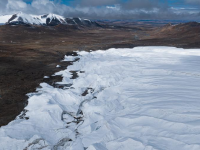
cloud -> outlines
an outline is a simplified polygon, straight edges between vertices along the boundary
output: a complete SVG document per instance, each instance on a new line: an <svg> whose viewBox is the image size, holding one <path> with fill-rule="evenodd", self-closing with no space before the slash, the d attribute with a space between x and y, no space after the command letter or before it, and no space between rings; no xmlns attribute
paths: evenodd
<svg viewBox="0 0 200 150"><path fill-rule="evenodd" d="M84 6L99 6L112 5L117 4L121 1L119 0L75 0L74 3L75 5Z"/></svg>
<svg viewBox="0 0 200 150"><path fill-rule="evenodd" d="M167 4L166 6L163 2L162 4L159 0L127 0L126 2L122 3L122 7L125 9L143 9L148 10L156 8L165 7L167 7Z"/></svg>
<svg viewBox="0 0 200 150"><path fill-rule="evenodd" d="M32 14L37 14L54 13L66 16L67 17L80 17L92 19L182 19L192 19L194 20L200 18L200 13L199 9L193 9L172 7L167 4L162 2L159 0L127 0L122 2L122 0L74 0L73 6L69 6L62 4L60 0L0 0L0 14L8 14L15 13L21 11L25 13ZM199 2L199 0L185 0L185 3L194 3Z"/></svg>
<svg viewBox="0 0 200 150"><path fill-rule="evenodd" d="M17 1L12 0L8 0L8 2L6 6L7 9L13 10L18 9L22 10L27 8L27 4L21 0L15 0Z"/></svg>
<svg viewBox="0 0 200 150"><path fill-rule="evenodd" d="M200 4L200 0L185 0L186 3L195 4Z"/></svg>
<svg viewBox="0 0 200 150"><path fill-rule="evenodd" d="M59 1L43 0L33 0L29 2L31 3L25 3L30 0L26 0L26 2L22 0L0 0L0 14L9 14L16 13L21 11L25 13L34 14L40 14L51 13L64 14L65 11L67 11L69 7L65 5L60 4Z"/></svg>
<svg viewBox="0 0 200 150"><path fill-rule="evenodd" d="M6 6L8 2L8 0L1 0L0 3L0 12L1 14L5 12L6 10Z"/></svg>
<svg viewBox="0 0 200 150"><path fill-rule="evenodd" d="M0 3L0 13L3 14L12 13L18 11L26 11L28 6L27 7L27 3L26 3L22 0L1 0Z"/></svg>
<svg viewBox="0 0 200 150"><path fill-rule="evenodd" d="M40 12L47 13L56 11L58 7L54 3L53 1L45 0L33 0L33 1L30 6L33 10L42 13Z"/></svg>

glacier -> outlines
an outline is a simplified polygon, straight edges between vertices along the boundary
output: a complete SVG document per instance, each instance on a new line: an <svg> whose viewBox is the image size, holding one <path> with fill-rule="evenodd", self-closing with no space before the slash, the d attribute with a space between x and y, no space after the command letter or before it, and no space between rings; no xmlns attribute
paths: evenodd
<svg viewBox="0 0 200 150"><path fill-rule="evenodd" d="M28 105L26 107L24 112L6 126L0 127L0 144L2 150L27 150L40 149L47 150L51 149L58 150L133 150L200 150L200 144L200 64L200 49L186 49L160 46L162 47L138 47L132 48L100 50L90 52L78 51L78 56L65 56L64 61L76 61L66 69L54 74L54 76L62 75L63 79L59 84L68 84L72 86L61 89L57 88L42 82L36 93L29 93ZM71 72L76 72L78 76L76 79L72 79L73 73Z"/></svg>

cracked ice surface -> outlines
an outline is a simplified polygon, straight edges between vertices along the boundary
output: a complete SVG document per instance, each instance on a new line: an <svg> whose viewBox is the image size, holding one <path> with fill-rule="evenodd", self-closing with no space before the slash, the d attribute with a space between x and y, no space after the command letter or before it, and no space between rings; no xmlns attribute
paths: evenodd
<svg viewBox="0 0 200 150"><path fill-rule="evenodd" d="M1 150L21 149L45 149L98 150L128 150L132 149L137 150L174 150L178 149L185 150L200 150L200 144L200 64L200 49L184 49L169 47L137 47L132 49L110 49L106 51L82 52L78 52L80 60L76 62L65 70L54 74L63 76L62 84L72 84L71 88L63 89L55 88L43 82L37 93L29 94L29 102L25 116L29 118L28 120L20 119L19 117L8 125L0 128L0 140ZM75 79L71 79L72 73L69 71L76 71L79 76ZM64 58L69 61L67 57Z"/></svg>

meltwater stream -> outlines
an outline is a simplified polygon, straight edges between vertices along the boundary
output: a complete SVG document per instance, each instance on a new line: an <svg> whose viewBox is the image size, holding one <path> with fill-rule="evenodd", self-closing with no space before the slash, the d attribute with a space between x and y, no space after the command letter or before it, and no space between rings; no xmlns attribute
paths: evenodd
<svg viewBox="0 0 200 150"><path fill-rule="evenodd" d="M79 60L67 69L54 74L63 76L63 81L57 84L62 85L71 85L65 88L52 87L46 83L41 83L41 88L37 88L37 93L30 95L26 109L25 117L29 120L18 118L6 126L0 128L0 149L5 150L29 150L38 149L47 150L51 149L58 150L157 150L200 150L200 56L200 49L185 49L170 47L136 47L131 49L110 49L105 51L83 52L78 52L79 56L73 57L71 56L65 57L65 61ZM77 73L78 78L72 79L73 74Z"/></svg>

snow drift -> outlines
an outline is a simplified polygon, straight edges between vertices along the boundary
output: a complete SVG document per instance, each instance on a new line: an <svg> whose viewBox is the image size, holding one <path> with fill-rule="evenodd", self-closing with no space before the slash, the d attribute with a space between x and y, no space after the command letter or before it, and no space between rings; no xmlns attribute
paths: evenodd
<svg viewBox="0 0 200 150"><path fill-rule="evenodd" d="M98 150L131 150L129 149L139 150L200 150L200 85L200 49L192 49L188 50L179 48L167 47L137 47L132 49L110 49L106 51L84 52L78 52L79 56L66 56L64 61L71 61L81 59L66 69L55 74L63 76L63 81L57 84L70 85L62 89L55 88L45 83L41 83L41 88L38 88L38 92L29 94L28 106L25 109L27 110L8 125L0 128L0 141L1 149L45 149ZM72 72L76 72L79 77L75 79L72 79Z"/></svg>

